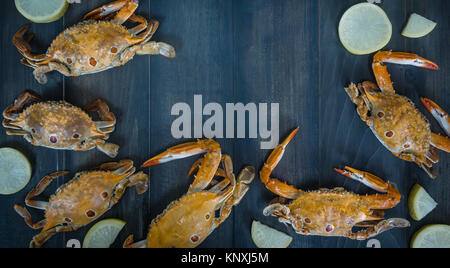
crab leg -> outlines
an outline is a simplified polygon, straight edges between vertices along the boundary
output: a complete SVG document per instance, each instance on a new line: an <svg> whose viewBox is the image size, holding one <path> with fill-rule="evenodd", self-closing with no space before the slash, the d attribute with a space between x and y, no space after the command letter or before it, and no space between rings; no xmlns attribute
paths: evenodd
<svg viewBox="0 0 450 268"><path fill-rule="evenodd" d="M450 153L450 139L447 137L442 136L434 133L432 133L432 135L431 144L435 147L439 149L448 153Z"/></svg>
<svg viewBox="0 0 450 268"><path fill-rule="evenodd" d="M71 226L56 226L56 227L43 231L37 235L33 237L32 241L30 243L30 248L41 248L43 244L44 244L53 236L57 233L64 232L74 231L77 229Z"/></svg>
<svg viewBox="0 0 450 268"><path fill-rule="evenodd" d="M285 141L278 146L270 155L260 172L260 180L264 183L268 190L280 196L290 199L296 199L302 192L294 187L282 182L277 179L270 178L272 172L282 158L286 147L296 134L300 128L296 128L288 137Z"/></svg>
<svg viewBox="0 0 450 268"><path fill-rule="evenodd" d="M140 46L140 47L136 52L136 54L141 55L160 55L164 56L168 58L172 58L176 57L176 53L174 47L166 43L162 42L156 42L152 41L144 44Z"/></svg>
<svg viewBox="0 0 450 268"><path fill-rule="evenodd" d="M95 148L99 149L100 151L108 155L109 157L114 158L118 155L119 146L115 144L105 142L105 140L101 138L97 139L89 140L86 141L82 144L77 145L73 150L78 151L87 151L92 149Z"/></svg>
<svg viewBox="0 0 450 268"><path fill-rule="evenodd" d="M434 102L429 99L425 98L421 98L421 100L424 105L427 109L433 116L438 122L444 130L449 137L450 135L450 119L447 113L439 106Z"/></svg>
<svg viewBox="0 0 450 268"><path fill-rule="evenodd" d="M107 129L116 125L116 119L113 113L111 112L110 111L109 107L105 101L101 99L98 99L91 102L84 107L84 111L85 110L89 112L95 112L99 114L101 120L104 120L102 121L96 121L95 124L97 128L101 130L103 129Z"/></svg>
<svg viewBox="0 0 450 268"><path fill-rule="evenodd" d="M143 164L142 167L148 167L175 160L184 158L203 153L206 153L200 165L195 179L189 189L189 193L200 191L206 188L214 177L222 159L221 150L220 146L216 141L209 139L195 141L175 146L170 148L164 152L150 159Z"/></svg>
<svg viewBox="0 0 450 268"><path fill-rule="evenodd" d="M117 12L113 20L114 23L121 24L128 20L129 17L134 14L135 11L138 7L138 0L119 0L106 5L100 7L90 12L84 16L83 20L95 20L102 19L106 17L115 12Z"/></svg>
<svg viewBox="0 0 450 268"><path fill-rule="evenodd" d="M34 36L34 34L30 34L26 35L25 34L30 27L31 25L30 24L23 26L13 37L12 42L16 47L20 54L21 54L26 58L33 61L38 62L42 61L48 58L49 57L45 54L37 55L31 53L31 48L29 44L28 43Z"/></svg>
<svg viewBox="0 0 450 268"><path fill-rule="evenodd" d="M390 76L384 63L392 63L406 65L411 65L419 67L433 70L437 70L439 69L438 65L433 62L423 58L415 54L400 52L384 51L380 51L374 56L373 63L373 69L378 85L382 91L386 91L395 92Z"/></svg>
<svg viewBox="0 0 450 268"><path fill-rule="evenodd" d="M393 219L384 220L380 222L375 226L373 228L369 228L365 230L354 233L349 233L345 235L345 237L356 240L365 240L372 237L376 236L386 231L390 230L394 228L405 228L410 226L410 224L407 220L399 218L391 218Z"/></svg>
<svg viewBox="0 0 450 268"><path fill-rule="evenodd" d="M65 76L77 76L77 74L76 73L72 73L70 69L68 69L68 67L63 64L54 62L49 62L44 65L37 67L33 72L35 79L41 84L46 84L48 80L46 74L53 71L57 71Z"/></svg>
<svg viewBox="0 0 450 268"><path fill-rule="evenodd" d="M376 195L362 196L369 202L369 206L373 209L386 209L395 207L399 203L401 199L401 195L397 189L390 183L386 183L380 178L372 174L354 169L349 167L345 167L345 170L335 169L340 174L360 182L373 189L383 193L387 193L387 195Z"/></svg>
<svg viewBox="0 0 450 268"><path fill-rule="evenodd" d="M47 202L38 201L30 200L33 198L41 194L49 185L53 180L57 178L66 174L71 173L68 171L59 171L46 176L39 182L37 186L30 191L27 195L25 199L25 202L27 206L39 209L44 210L47 208Z"/></svg>
<svg viewBox="0 0 450 268"><path fill-rule="evenodd" d="M32 222L32 218L30 214L27 209L19 205L15 205L14 208L15 211L23 218L24 218L25 222L30 228L35 229L39 229L43 228L46 224L46 220L45 219L35 223Z"/></svg>
<svg viewBox="0 0 450 268"><path fill-rule="evenodd" d="M3 113L3 117L9 120L13 121L17 119L18 115L23 108L28 105L32 103L39 102L41 101L40 97L32 92L26 91L19 96L12 105L5 109Z"/></svg>

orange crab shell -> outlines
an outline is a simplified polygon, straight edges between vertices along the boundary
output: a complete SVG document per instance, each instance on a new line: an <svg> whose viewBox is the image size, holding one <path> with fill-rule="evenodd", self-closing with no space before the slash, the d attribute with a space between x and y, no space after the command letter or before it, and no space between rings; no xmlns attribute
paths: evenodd
<svg viewBox="0 0 450 268"><path fill-rule="evenodd" d="M93 171L91 172L83 172L76 174L72 180L59 188L55 194L50 198L49 203L46 209L45 216L47 223L43 230L43 232L56 226L64 224L69 224L76 228L86 225L98 218L110 208L113 204L111 204L114 190L121 180L131 175L127 173L119 175L109 171Z"/></svg>
<svg viewBox="0 0 450 268"><path fill-rule="evenodd" d="M97 72L123 64L133 58L129 58L121 56L123 52L131 46L142 41L141 39L135 38L130 34L129 30L122 25L106 21L93 21L91 20L82 22L75 26L67 29L56 38L52 43L47 53L48 57L52 60L64 63L75 75L79 75Z"/></svg>
<svg viewBox="0 0 450 268"><path fill-rule="evenodd" d="M348 192L341 188L336 188L332 190L324 189L306 193L297 199L291 202L288 206L290 213L290 217L293 228L297 231L304 229L315 235L326 236L343 236L351 232L353 226L357 223L372 220L379 220L383 218L374 216L367 202L361 196Z"/></svg>
<svg viewBox="0 0 450 268"><path fill-rule="evenodd" d="M187 248L194 248L204 241L207 237L214 229L214 213L223 196L217 194L212 192L203 191L185 195L178 200L171 203L162 214L152 221L146 242L148 248L168 248L172 247Z"/></svg>
<svg viewBox="0 0 450 268"><path fill-rule="evenodd" d="M431 134L430 124L423 114L418 111L412 101L405 97L391 92L380 92L366 91L365 96L370 104L371 112L366 122L375 135L386 148L396 155L400 155L410 161L421 163L427 162L426 157L427 152L430 150ZM372 85L372 83L367 82L359 86L363 92L365 87ZM358 90L352 83L350 90Z"/></svg>
<svg viewBox="0 0 450 268"><path fill-rule="evenodd" d="M98 131L93 121L88 114L79 108L63 101L56 102L50 101L48 102L42 102L34 104L24 110L19 116L17 125L21 127L25 131L29 132L33 139L37 141L40 145L52 148L63 149L73 148L84 139L88 137L101 137L105 135Z"/></svg>

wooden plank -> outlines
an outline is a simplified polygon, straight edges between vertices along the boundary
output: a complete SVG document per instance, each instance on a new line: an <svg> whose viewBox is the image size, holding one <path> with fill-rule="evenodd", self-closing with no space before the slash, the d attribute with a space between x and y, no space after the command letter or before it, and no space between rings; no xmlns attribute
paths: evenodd
<svg viewBox="0 0 450 268"><path fill-rule="evenodd" d="M82 107L91 101L100 98L107 102L112 112L116 115L117 121L116 130L112 133L108 141L120 145L119 156L113 159L96 149L85 152L74 152L68 151L64 153L64 163L66 169L76 172L96 167L105 162L115 162L125 158L133 160L138 171L140 166L149 154L149 111L150 77L149 73L150 61L150 56L136 56L133 60L123 66L99 73L77 77L71 77L65 78L65 100L77 106ZM149 210L150 191L140 196L136 194L134 188L129 188L117 205L116 205L100 219L113 217L125 220L127 224L117 239L115 246L121 246L128 235L133 234L137 237L142 237L146 235L147 227L145 220ZM69 27L79 22L86 13L110 1L91 1L81 4L74 4L64 18L65 27ZM65 233L65 240L74 239L82 240L92 224L75 232ZM149 1L141 1L136 13L145 17L149 17L150 5Z"/></svg>
<svg viewBox="0 0 450 268"><path fill-rule="evenodd" d="M425 37L417 39L405 39L406 51L418 54L437 63L440 67L440 71L433 71L411 67L405 68L405 81L406 95L411 98L418 108L430 120L432 131L440 134L445 135L435 119L431 115L424 107L420 101L419 97L427 97L437 102L444 109L448 112L450 111L450 95L448 91L450 84L450 76L448 75L450 67L450 52L448 51L450 23L447 12L450 10L450 5L449 1L441 0L432 1L432 4L414 0L412 1L406 1L406 7L405 14L407 17L412 13L417 13L430 19L435 21L439 24L432 33ZM428 224L449 224L450 197L448 189L450 188L449 174L450 170L450 158L448 153L443 152L439 152L440 161L436 166L438 177L434 180L429 179L427 175L419 168L412 164L408 166L405 177L408 181L405 191L409 192L415 183L422 185L436 201L440 205L422 220L418 222L411 220L412 225L408 232L408 237L412 237L413 233L417 231L422 227Z"/></svg>
<svg viewBox="0 0 450 268"><path fill-rule="evenodd" d="M150 119L151 127L150 134L151 156L155 155L174 145L193 140L192 138L174 139L171 134L171 123L179 116L171 116L171 110L174 104L181 102L187 103L194 114L194 94L202 95L203 105L215 101L225 107L225 102L233 102L233 68L232 61L233 55L232 2L224 0L211 1L205 0L179 1L173 0L151 0L151 6L152 16L161 22L160 30L155 34L155 40L167 42L173 45L177 51L177 58L170 60L160 57L151 58L151 115ZM179 198L187 192L189 184L194 180L186 175L190 167L198 157L193 157L188 159L179 160L151 168L152 175L151 184L152 191L150 216L148 222L162 212L170 202ZM200 247L232 247L233 220L230 218L208 237ZM223 153L233 154L232 140L219 139Z"/></svg>
<svg viewBox="0 0 450 268"><path fill-rule="evenodd" d="M58 74L49 75L49 83L44 86L37 83L32 74L33 70L19 63L22 57L11 43L12 36L24 25L30 22L17 12L13 1L3 2L1 13L2 23L0 27L0 54L3 62L0 73L1 87L0 109L3 110L14 102L17 97L25 90L32 90L41 96L46 100L50 99L57 100L62 98L62 76ZM14 204L24 205L25 196L40 181L43 176L62 168L62 152L55 151L41 147L34 147L21 137L17 136L7 136L3 127L0 131L0 147L13 147L23 152L31 161L33 168L33 173L31 181L23 190L16 194L7 196L0 195L0 231L0 247L27 247L32 238L38 231L30 229L19 215L13 209ZM30 30L37 35L31 43L33 53L45 53L48 46L54 38L56 33L60 32L63 26L61 21L41 25L33 24ZM50 186L40 198L45 199L60 185L60 180ZM35 223L43 218L43 213L34 209L29 209ZM48 247L59 247L63 242L62 237L58 237L47 243Z"/></svg>
<svg viewBox="0 0 450 268"><path fill-rule="evenodd" d="M360 194L375 193L363 185L349 180L333 171L333 168L341 168L347 165L361 170L365 170L396 184L404 195L405 169L408 164L401 160L394 157L376 138L356 113L355 107L343 89L351 82L375 81L371 67L372 56L355 56L346 51L340 43L337 28L341 15L351 6L360 2L355 0L341 1L338 7L335 1L321 0L320 5L320 78L319 82L320 114L319 150L320 158L320 187L329 188L342 187ZM393 26L393 37L385 49L403 50L403 40L399 33L404 23L403 1L399 0L384 1L381 6L386 12ZM381 247L405 247L408 230L393 230L376 237L381 243ZM358 242L343 238L320 238L320 247L366 247L367 241ZM407 217L406 198L403 203L386 212L386 217ZM390 72L395 83L396 89L401 93L403 89L402 71L397 68L390 68Z"/></svg>
<svg viewBox="0 0 450 268"><path fill-rule="evenodd" d="M273 103L279 103L279 116L280 142L295 128L300 126L300 132L289 145L283 159L275 170L273 175L299 188L308 189L317 184L318 168L315 164L318 160L318 85L317 81L318 61L318 1L277 1L233 1L235 38L234 90L235 102L250 103L268 103L269 107ZM318 247L317 238L311 237L302 237L294 233L291 228L287 228L274 217L264 217L262 211L276 195L268 191L257 176L246 196L234 211L234 227L235 246L239 248L254 247L251 237L250 230L252 220L258 220L275 228L288 233L295 238L291 247ZM236 139L234 147L234 160L236 167L236 172L245 165L253 165L258 172L272 150L261 150L262 138L256 139Z"/></svg>

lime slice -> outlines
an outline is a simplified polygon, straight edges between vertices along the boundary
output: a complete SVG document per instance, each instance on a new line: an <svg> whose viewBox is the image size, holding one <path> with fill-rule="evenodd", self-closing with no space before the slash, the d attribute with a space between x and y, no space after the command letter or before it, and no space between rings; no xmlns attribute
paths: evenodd
<svg viewBox="0 0 450 268"><path fill-rule="evenodd" d="M0 148L0 195L7 195L16 193L24 188L28 183L31 177L32 172L32 168L30 163L26 157L20 152L14 149L10 148Z"/></svg>
<svg viewBox="0 0 450 268"><path fill-rule="evenodd" d="M105 219L95 224L87 233L83 242L83 248L109 248L115 240L122 229L126 223L124 221L117 219Z"/></svg>
<svg viewBox="0 0 450 268"><path fill-rule="evenodd" d="M426 191L422 186L417 184L413 186L413 187L409 195L408 204L411 217L415 220L418 221L422 219L434 209L438 205L435 201Z"/></svg>
<svg viewBox="0 0 450 268"><path fill-rule="evenodd" d="M251 235L253 240L255 244L258 248L287 248L292 241L292 237L279 231L272 228L261 223L257 221L253 221L251 229Z"/></svg>
<svg viewBox="0 0 450 268"><path fill-rule="evenodd" d="M21 14L28 19L34 22L39 23L47 23L55 21L62 17L66 11L69 5L66 0L15 0L16 7Z"/></svg>
<svg viewBox="0 0 450 268"><path fill-rule="evenodd" d="M407 24L402 33L403 36L411 38L419 38L427 35L432 31L433 31L437 24L437 23L434 22L426 18L415 13L413 13L410 17Z"/></svg>
<svg viewBox="0 0 450 268"><path fill-rule="evenodd" d="M428 225L419 230L417 233L415 233L411 241L411 248L450 248L450 225L443 225L435 224L433 225Z"/></svg>
<svg viewBox="0 0 450 268"><path fill-rule="evenodd" d="M381 8L376 5L368 3L361 3L351 7L345 12L340 21L338 31L341 42L346 49L353 54L360 55L370 54L379 50L386 46L390 41L392 34L392 26L390 21L385 12Z"/></svg>

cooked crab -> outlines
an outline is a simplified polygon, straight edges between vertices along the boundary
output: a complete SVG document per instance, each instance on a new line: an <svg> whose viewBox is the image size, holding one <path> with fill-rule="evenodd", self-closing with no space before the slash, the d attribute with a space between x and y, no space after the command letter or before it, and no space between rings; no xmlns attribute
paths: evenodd
<svg viewBox="0 0 450 268"><path fill-rule="evenodd" d="M99 114L101 121L93 121L89 115L83 110L64 101L51 101L43 102L38 95L27 91L20 95L13 104L6 109L3 113L4 120L3 125L7 130L7 135L17 135L22 136L33 145L46 147L54 149L59 149L81 151L85 151L96 148L113 158L117 156L119 146L105 142L109 137L109 133L114 132L116 121L114 114L110 112L107 104L102 100L98 99L86 105L85 110L89 112L96 112Z"/></svg>
<svg viewBox="0 0 450 268"><path fill-rule="evenodd" d="M49 184L56 178L68 173L67 171L57 172L44 177L39 183L26 197L25 202L27 206L43 210L45 210L45 219L34 224L30 215L26 208L16 205L14 207L17 213L24 218L27 225L34 229L38 229L43 228L40 234L36 235L30 243L30 247L40 247L56 233L63 232L74 231L94 221L115 205L121 198L127 187L136 186L136 193L141 194L148 190L148 176L142 172L134 174L136 170L131 160L123 160L119 162L106 163L91 171L85 171L76 174L72 180L58 188L55 194L51 196L48 202L30 200L34 197L42 193Z"/></svg>
<svg viewBox="0 0 450 268"><path fill-rule="evenodd" d="M102 71L125 64L133 58L135 54L142 55L162 55L170 58L175 57L175 49L166 43L149 41L159 26L158 21L147 19L134 13L138 6L138 0L119 0L103 6L90 12L84 17L84 21L62 32L53 42L45 54L33 54L29 43L35 35L26 33L31 25L26 25L17 32L13 39L13 43L24 57L21 62L25 65L34 68L34 75L38 82L44 85L47 81L46 72L57 71L66 76L76 76L94 73ZM129 29L122 26L127 20L139 24L133 28Z"/></svg>
<svg viewBox="0 0 450 268"><path fill-rule="evenodd" d="M200 244L222 223L229 217L233 206L239 203L249 189L249 185L254 178L255 172L253 167L245 167L236 181L233 172L232 162L229 156L221 154L221 149L218 143L212 140L199 140L198 142L186 143L172 148L146 162L143 166L152 166L169 161L207 152L203 158L196 161L189 172L189 176L198 168L197 174L186 195L171 203L162 214L152 221L147 239L133 244L133 238L132 234L125 242L124 247L135 248L139 247L156 248L166 248L170 247L185 248L194 248ZM223 181L217 182L212 178L216 176L223 177ZM219 167L222 161L223 169ZM219 217L215 217L218 210Z"/></svg>
<svg viewBox="0 0 450 268"><path fill-rule="evenodd" d="M371 174L347 167L343 170L335 169L341 174L358 181L386 195L370 195L362 196L349 192L342 188L322 189L316 191L306 192L270 177L271 173L281 159L288 144L299 130L295 129L287 139L272 152L260 172L260 177L267 189L281 197L274 200L263 212L265 216L273 216L278 217L279 221L291 225L296 232L303 235L340 236L357 240L364 240L377 235L393 228L410 226L409 222L404 219L395 218L383 220L384 214L383 210L395 207L400 201L401 195L394 186ZM370 227L364 230L353 233L352 227ZM292 203L286 204L286 199L292 199Z"/></svg>
<svg viewBox="0 0 450 268"><path fill-rule="evenodd" d="M363 121L365 121L380 142L395 155L404 160L414 162L425 170L432 179L436 177L435 170L432 168L433 164L438 162L439 158L435 148L437 148L450 153L450 139L431 132L429 123L425 117L415 107L411 100L403 96L397 95L394 90L390 76L384 63L408 64L429 69L437 70L438 66L434 63L430 61L413 54L387 51L376 53L373 60L373 70L379 86L371 82L366 82L356 85L352 83L349 87L345 89L351 99L357 106L358 113Z"/></svg>

